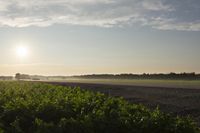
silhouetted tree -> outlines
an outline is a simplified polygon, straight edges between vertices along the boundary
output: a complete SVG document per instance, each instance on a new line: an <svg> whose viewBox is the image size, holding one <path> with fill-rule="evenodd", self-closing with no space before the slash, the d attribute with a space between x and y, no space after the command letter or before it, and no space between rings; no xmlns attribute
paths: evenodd
<svg viewBox="0 0 200 133"><path fill-rule="evenodd" d="M15 79L20 80L20 73L16 73L15 78Z"/></svg>

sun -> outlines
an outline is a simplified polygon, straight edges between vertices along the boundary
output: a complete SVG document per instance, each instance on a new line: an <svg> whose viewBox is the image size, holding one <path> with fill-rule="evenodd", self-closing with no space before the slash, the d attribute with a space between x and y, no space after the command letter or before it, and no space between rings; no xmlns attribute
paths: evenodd
<svg viewBox="0 0 200 133"><path fill-rule="evenodd" d="M16 53L18 57L24 58L28 56L29 52L28 48L24 46L20 46L16 48Z"/></svg>

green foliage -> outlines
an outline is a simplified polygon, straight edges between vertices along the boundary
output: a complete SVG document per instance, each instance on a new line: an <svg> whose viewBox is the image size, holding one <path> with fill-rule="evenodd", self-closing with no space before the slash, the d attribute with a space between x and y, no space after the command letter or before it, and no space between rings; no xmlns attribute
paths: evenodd
<svg viewBox="0 0 200 133"><path fill-rule="evenodd" d="M160 112L158 108L152 111L141 105L130 104L121 98L116 98L108 97L102 94L90 92L79 88L74 88L50 85L51 84L25 82L0 82L0 132L11 133L29 133L33 132L40 133L65 133L63 132L72 133L162 133L198 133L199 129L191 119L189 118L172 117L171 115Z"/></svg>

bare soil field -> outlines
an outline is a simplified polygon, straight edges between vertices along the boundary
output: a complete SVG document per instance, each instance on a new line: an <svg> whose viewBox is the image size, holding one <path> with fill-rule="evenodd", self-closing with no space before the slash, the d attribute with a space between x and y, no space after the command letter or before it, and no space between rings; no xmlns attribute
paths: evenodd
<svg viewBox="0 0 200 133"><path fill-rule="evenodd" d="M73 78L69 78L64 80L60 79L51 79L46 81L50 81L62 82L79 83L86 83L93 84L91 83L98 84L102 84L107 85L105 84L112 85L125 85L134 86L151 87L159 87L174 88L178 88L195 89L200 89L200 80L176 80L170 79L172 80L158 79L89 79Z"/></svg>
<svg viewBox="0 0 200 133"><path fill-rule="evenodd" d="M200 89L175 88L163 87L152 87L144 86L122 85L115 85L88 83L84 83L56 82L47 82L49 83L58 85L76 87L80 87L81 89L85 89L97 92L101 92L106 94L107 95L118 97L122 97L129 101L129 102L138 104L142 104L154 110L157 106L158 107L164 112L170 113L176 115L184 116L188 116L188 115L195 119L198 123L199 126L200 124Z"/></svg>

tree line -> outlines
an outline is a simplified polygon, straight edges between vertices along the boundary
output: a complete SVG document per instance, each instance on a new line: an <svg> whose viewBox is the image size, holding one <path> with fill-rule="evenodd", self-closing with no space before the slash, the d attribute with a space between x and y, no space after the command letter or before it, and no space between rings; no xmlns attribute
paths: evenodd
<svg viewBox="0 0 200 133"><path fill-rule="evenodd" d="M53 78L60 79L67 79L71 78L88 79L160 79L182 80L200 80L200 74L196 74L195 72L189 73L176 73L170 72L172 73L163 74L165 73L151 74L147 73L141 74L131 74L133 73L127 74L96 74L86 75L68 76L42 76L34 75L22 74L18 73L15 75L15 79L20 80L41 80L55 79Z"/></svg>
<svg viewBox="0 0 200 133"><path fill-rule="evenodd" d="M72 77L79 78L83 78L92 79L96 78L107 79L176 79L195 80L199 80L200 78L200 74L197 74L193 72L191 73L187 73L183 72L185 73L171 73L165 74L161 73L157 74L151 74L147 73L141 74L96 74L88 75L74 76Z"/></svg>

